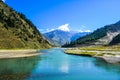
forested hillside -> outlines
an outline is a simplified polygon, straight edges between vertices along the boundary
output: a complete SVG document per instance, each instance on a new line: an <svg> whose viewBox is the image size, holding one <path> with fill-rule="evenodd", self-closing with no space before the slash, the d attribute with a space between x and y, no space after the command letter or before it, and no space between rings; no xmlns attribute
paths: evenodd
<svg viewBox="0 0 120 80"><path fill-rule="evenodd" d="M111 44L118 43L120 42L119 38L120 38L118 34L120 33L120 21L114 24L108 25L107 25L94 31L94 32L83 37L81 37L75 41L70 43L71 44L67 44L62 47L66 47L79 45L88 44L92 45L91 44L91 43L96 45L96 43L99 43L101 39L101 43L102 41L101 46L103 44L104 46L104 44L107 45ZM104 41L103 39L104 37ZM107 41L108 40L110 41Z"/></svg>
<svg viewBox="0 0 120 80"><path fill-rule="evenodd" d="M14 10L7 5L5 4L1 1L0 2L0 48L4 49L5 48L33 48L31 49L36 48L49 48L50 46L50 44L45 40L43 38L39 32L34 24L21 13L19 13Z"/></svg>

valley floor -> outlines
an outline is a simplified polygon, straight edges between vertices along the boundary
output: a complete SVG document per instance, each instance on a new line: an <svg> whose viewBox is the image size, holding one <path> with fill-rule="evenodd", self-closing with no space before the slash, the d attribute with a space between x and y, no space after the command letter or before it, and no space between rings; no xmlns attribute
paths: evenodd
<svg viewBox="0 0 120 80"><path fill-rule="evenodd" d="M40 54L40 53L37 52L37 50L0 50L0 59L13 58L25 57L36 56Z"/></svg>
<svg viewBox="0 0 120 80"><path fill-rule="evenodd" d="M91 47L93 46L89 47L85 47L79 48L80 47L76 48L70 48L65 50L64 52L68 54L71 54L85 56L90 56L100 58L105 60L106 62L111 63L119 63L120 61L120 50L119 46L108 46L110 47L106 46L108 47L101 46L97 46Z"/></svg>

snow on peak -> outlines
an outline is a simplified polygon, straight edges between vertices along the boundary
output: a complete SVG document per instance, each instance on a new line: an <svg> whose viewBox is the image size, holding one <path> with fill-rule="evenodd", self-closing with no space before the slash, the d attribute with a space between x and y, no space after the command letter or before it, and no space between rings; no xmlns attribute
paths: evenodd
<svg viewBox="0 0 120 80"><path fill-rule="evenodd" d="M60 26L59 25L58 29L64 31L70 31L69 26L69 24L65 24Z"/></svg>

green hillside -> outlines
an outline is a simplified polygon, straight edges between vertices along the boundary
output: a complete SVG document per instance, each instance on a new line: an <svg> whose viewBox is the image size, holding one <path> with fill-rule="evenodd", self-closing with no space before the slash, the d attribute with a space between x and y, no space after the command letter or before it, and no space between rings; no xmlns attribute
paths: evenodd
<svg viewBox="0 0 120 80"><path fill-rule="evenodd" d="M27 48L31 49L36 48L42 49L40 48L48 48L52 46L45 40L43 38L37 29L31 21L25 17L26 16L22 14L15 11L11 8L5 4L1 1L0 2L0 47L1 49L14 48Z"/></svg>
<svg viewBox="0 0 120 80"><path fill-rule="evenodd" d="M114 37L111 35L115 35L117 32L119 35L120 31L120 21L116 23L115 24L107 25L103 27L96 30L92 33L83 37L81 37L75 41L70 43L71 44L67 44L62 47L66 47L76 46L83 45L90 45L88 44L92 45L90 44L96 44L94 43L99 41L98 40L103 38L103 37L107 36L106 40L104 39L106 42L108 38L109 40L110 35L113 37L112 43L111 41L110 44L112 44L120 42L117 36L117 38L115 36L115 40ZM107 34L107 33L110 33L109 37ZM103 40L103 46L105 42ZM116 39L117 40L119 41L116 42Z"/></svg>

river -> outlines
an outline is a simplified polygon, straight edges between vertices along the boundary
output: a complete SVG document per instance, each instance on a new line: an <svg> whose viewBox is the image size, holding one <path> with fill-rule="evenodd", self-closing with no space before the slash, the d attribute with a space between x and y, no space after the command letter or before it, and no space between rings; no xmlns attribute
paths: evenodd
<svg viewBox="0 0 120 80"><path fill-rule="evenodd" d="M111 64L107 63L104 61L100 59L89 57L85 57L73 55L69 55L64 53L62 49L58 48L54 48L52 49L44 50L40 50L41 54L39 56L26 58L7 59L4 59L0 60L0 80L120 80L120 64Z"/></svg>

